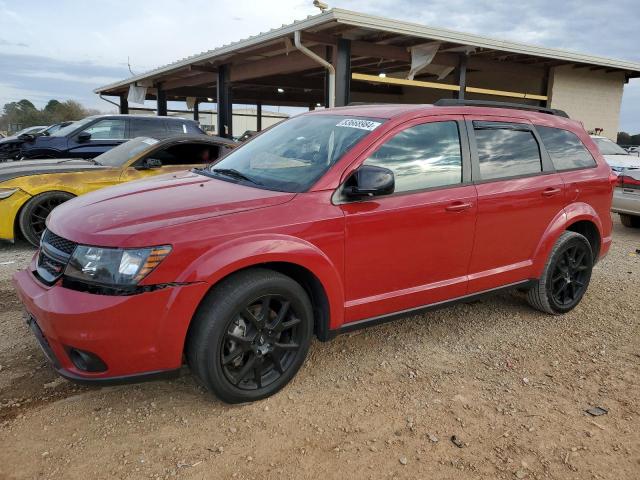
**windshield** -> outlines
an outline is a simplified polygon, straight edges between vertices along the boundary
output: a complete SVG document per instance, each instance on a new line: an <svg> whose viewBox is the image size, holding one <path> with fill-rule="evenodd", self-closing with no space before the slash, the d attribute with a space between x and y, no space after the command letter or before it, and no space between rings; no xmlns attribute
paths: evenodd
<svg viewBox="0 0 640 480"><path fill-rule="evenodd" d="M306 191L334 164L357 143L381 124L383 120L329 115L303 115L279 124L230 153L220 161L207 168L206 173L228 181L234 181L273 190L292 192Z"/></svg>
<svg viewBox="0 0 640 480"><path fill-rule="evenodd" d="M14 134L16 136L18 136L24 134L30 134L37 133L41 131L47 127L39 126L34 126L36 127L28 127Z"/></svg>
<svg viewBox="0 0 640 480"><path fill-rule="evenodd" d="M119 145L96 157L95 161L102 165L114 167L119 167L124 165L131 159L152 146L159 142L158 140L148 137L138 137L129 141Z"/></svg>
<svg viewBox="0 0 640 480"><path fill-rule="evenodd" d="M593 139L599 148L602 155L628 155L628 153L621 147L612 141L608 139L604 138L593 138Z"/></svg>
<svg viewBox="0 0 640 480"><path fill-rule="evenodd" d="M63 124L54 124L43 130L43 133L46 135L50 135L59 130L63 127L64 129ZM68 124L71 125L72 123Z"/></svg>
<svg viewBox="0 0 640 480"><path fill-rule="evenodd" d="M55 137L63 137L74 131L79 128L84 126L95 119L95 117L87 117L87 118L80 120L63 127L56 131L50 134L50 136Z"/></svg>

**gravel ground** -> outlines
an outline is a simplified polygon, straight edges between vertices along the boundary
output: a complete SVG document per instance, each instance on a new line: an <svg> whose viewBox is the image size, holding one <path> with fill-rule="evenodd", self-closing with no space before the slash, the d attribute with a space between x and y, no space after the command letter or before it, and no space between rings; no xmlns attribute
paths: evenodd
<svg viewBox="0 0 640 480"><path fill-rule="evenodd" d="M0 478L257 478L325 478L640 479L640 254L640 232L623 228L616 217L612 252L594 270L591 286L581 305L563 317L550 317L531 310L517 292L406 319L337 338L329 343L313 343L307 362L292 383L276 396L257 403L235 407L221 404L197 386L187 371L178 380L108 388L81 388L58 378L46 365L37 344L22 321L21 309L9 280L12 272L25 266L33 252L24 245L0 247ZM593 418L584 412L593 405L607 408L608 414Z"/></svg>

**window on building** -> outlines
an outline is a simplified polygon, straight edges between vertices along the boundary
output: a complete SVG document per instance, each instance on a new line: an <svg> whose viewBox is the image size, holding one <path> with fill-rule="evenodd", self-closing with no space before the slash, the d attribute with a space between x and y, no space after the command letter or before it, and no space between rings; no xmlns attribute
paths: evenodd
<svg viewBox="0 0 640 480"><path fill-rule="evenodd" d="M462 159L460 139L457 123L453 121L427 123L410 127L397 134L383 145L363 163L387 168L393 171L395 179L395 192L403 192L462 183Z"/></svg>
<svg viewBox="0 0 640 480"><path fill-rule="evenodd" d="M596 163L593 157L577 136L573 133L566 130L551 127L535 126L554 165L555 169L560 171L581 168L586 168L595 167Z"/></svg>
<svg viewBox="0 0 640 480"><path fill-rule="evenodd" d="M474 122L474 127L481 179L497 179L538 173L542 171L542 164L539 146L532 132L525 127L515 124L488 122Z"/></svg>

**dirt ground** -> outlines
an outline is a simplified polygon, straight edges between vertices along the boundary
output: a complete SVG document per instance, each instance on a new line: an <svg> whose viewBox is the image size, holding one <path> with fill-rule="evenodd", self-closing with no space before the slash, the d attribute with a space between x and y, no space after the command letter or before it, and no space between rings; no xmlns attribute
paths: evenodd
<svg viewBox="0 0 640 480"><path fill-rule="evenodd" d="M418 316L337 338L329 343L314 342L307 362L292 383L275 397L253 404L232 407L220 403L196 385L187 369L178 380L108 388L81 388L56 377L22 320L21 307L9 283L12 272L25 266L33 252L26 246L0 246L0 478L155 478L214 479L339 478L520 479L640 479L640 254L640 232L623 228L616 217L612 252L594 270L592 284L583 302L570 314L555 318L531 310L517 292ZM608 414L594 418L584 412L595 405L608 409Z"/></svg>

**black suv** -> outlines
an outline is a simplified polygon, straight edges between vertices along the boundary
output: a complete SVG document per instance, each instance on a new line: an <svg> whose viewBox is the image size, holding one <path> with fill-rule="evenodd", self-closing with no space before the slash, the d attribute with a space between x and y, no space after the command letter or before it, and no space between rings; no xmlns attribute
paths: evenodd
<svg viewBox="0 0 640 480"><path fill-rule="evenodd" d="M160 139L179 134L205 134L196 121L179 118L129 115L99 115L89 117L66 126L47 136L40 136L22 144L19 157L32 159L43 158L93 158L130 139L143 136Z"/></svg>

